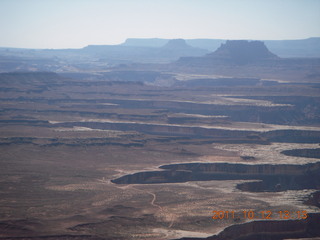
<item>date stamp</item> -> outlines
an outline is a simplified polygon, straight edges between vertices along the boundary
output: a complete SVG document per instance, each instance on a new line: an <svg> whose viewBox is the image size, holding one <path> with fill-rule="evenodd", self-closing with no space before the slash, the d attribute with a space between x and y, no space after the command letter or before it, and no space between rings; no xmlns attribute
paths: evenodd
<svg viewBox="0 0 320 240"><path fill-rule="evenodd" d="M261 211L247 210L238 211L230 210L223 211L221 210L216 210L212 211L212 219L214 220L231 219L235 220L248 219L264 220L262 219L268 220L277 219L292 220L307 219L308 215L307 211L303 210L293 211L285 210L277 211L265 210Z"/></svg>

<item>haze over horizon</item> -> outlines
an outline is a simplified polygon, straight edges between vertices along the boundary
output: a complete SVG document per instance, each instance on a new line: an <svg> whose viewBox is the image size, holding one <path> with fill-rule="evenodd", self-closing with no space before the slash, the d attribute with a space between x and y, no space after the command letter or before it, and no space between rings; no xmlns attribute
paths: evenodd
<svg viewBox="0 0 320 240"><path fill-rule="evenodd" d="M2 36L0 40L0 47L35 48L80 48L90 45L111 45L123 43L127 38L164 38L171 39L178 38L191 39L200 38L223 39L247 39L264 40L303 39L313 37L320 37L320 1L316 0L227 0L163 0L159 1L141 0L82 0L74 1L52 0L1 0L0 5L0 31Z"/></svg>

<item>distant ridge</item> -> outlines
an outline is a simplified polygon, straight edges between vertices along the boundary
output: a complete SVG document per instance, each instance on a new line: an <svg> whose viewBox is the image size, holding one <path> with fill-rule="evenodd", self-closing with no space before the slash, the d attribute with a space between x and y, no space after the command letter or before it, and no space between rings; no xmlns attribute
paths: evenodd
<svg viewBox="0 0 320 240"><path fill-rule="evenodd" d="M313 38L290 40L262 40L270 51L281 57L289 58L287 57L320 58L320 37L311 37ZM159 48L164 46L171 39L155 38L129 38L120 46L144 47L148 47ZM205 49L211 52L216 50L220 47L221 43L224 43L228 40L224 39L185 39L186 43L191 46L198 48Z"/></svg>
<svg viewBox="0 0 320 240"><path fill-rule="evenodd" d="M129 39L124 43L120 45L90 45L81 49L38 49L0 48L0 72L28 71L71 72L81 71L93 68L96 69L104 69L108 67L114 67L120 65L141 64L167 64L172 63L172 67L179 67L191 69L200 68L204 70L227 75L232 74L240 74L240 70L234 69L231 64L241 66L249 65L254 63L260 67L259 72L263 67L266 73L265 76L271 75L271 72L267 75L270 67L285 75L283 69L292 71L296 71L301 68L305 69L309 68L307 75L303 76L313 81L319 76L318 69L320 58L320 37L296 40L270 40L262 42L257 41L235 40L229 41L218 39L172 39L172 40L156 38L150 39ZM241 75L246 77L250 75L257 77L256 73L249 75L254 69L241 69ZM143 68L150 68L151 66L143 66ZM297 78L296 73L291 76ZM157 66L160 68L165 66Z"/></svg>

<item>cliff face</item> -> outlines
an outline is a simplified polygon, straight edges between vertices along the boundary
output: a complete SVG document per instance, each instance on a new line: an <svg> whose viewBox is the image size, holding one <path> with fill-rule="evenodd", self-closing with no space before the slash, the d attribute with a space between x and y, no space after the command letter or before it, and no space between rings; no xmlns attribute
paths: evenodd
<svg viewBox="0 0 320 240"><path fill-rule="evenodd" d="M316 188L320 187L320 163L301 165L297 165L283 164L279 165L263 164L252 165L242 164L216 163L190 163L188 164L179 164L165 165L160 167L164 171L140 172L125 176L112 180L113 183L122 184L168 183L194 181L221 180L249 179L256 180L260 180L263 182L250 182L237 185L239 189L247 191L278 191L290 189L301 189Z"/></svg>

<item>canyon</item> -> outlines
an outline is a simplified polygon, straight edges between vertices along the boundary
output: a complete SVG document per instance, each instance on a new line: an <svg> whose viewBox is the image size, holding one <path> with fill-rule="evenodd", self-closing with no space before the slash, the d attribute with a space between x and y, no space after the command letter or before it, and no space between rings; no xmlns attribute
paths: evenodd
<svg viewBox="0 0 320 240"><path fill-rule="evenodd" d="M320 173L319 151L320 135L319 58L281 58L267 48L268 44L255 41L226 41L214 52L200 50L189 41L178 39L151 51L168 51L166 57L176 59L169 64L162 58L150 63L119 61L106 66L99 62L73 62L67 66L58 64L64 53L53 59L39 63L36 57L25 65L11 59L19 68L21 72L12 72L12 64L0 73L1 108L0 113L0 148L2 172L0 179L1 204L0 209L0 239L197 239L221 239L228 240L318 238ZM225 211L239 213L269 211L275 213L288 211L294 213L306 211L308 217L304 220L295 215L285 219L277 213L270 219L244 217L212 219L212 211ZM84 52L104 55L113 48L102 46L89 46ZM132 39L123 45L140 44ZM181 51L193 52L195 55L182 55ZM68 55L77 53L69 50ZM149 60L157 57L151 54ZM31 64L36 71L30 71Z"/></svg>

